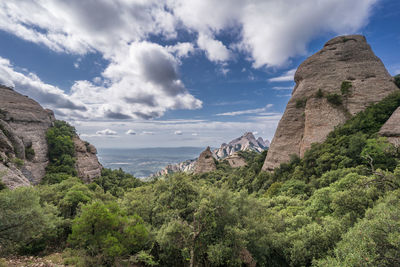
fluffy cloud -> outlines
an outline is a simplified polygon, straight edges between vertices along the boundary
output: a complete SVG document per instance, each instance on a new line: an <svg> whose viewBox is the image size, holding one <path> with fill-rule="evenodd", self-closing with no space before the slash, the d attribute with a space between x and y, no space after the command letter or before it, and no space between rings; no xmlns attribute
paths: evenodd
<svg viewBox="0 0 400 267"><path fill-rule="evenodd" d="M94 117L110 119L150 119L162 116L169 109L194 109L201 108L202 102L194 97L185 86L179 76L178 70L181 58L195 54L196 49L205 51L207 58L222 65L221 71L225 72L229 69L222 64L233 58L233 53L244 52L255 68L278 66L286 64L291 57L307 53L306 47L308 42L322 33L353 33L366 24L372 7L379 0L311 0L307 1L289 0L220 0L217 5L214 0L145 0L82 0L12 0L0 2L0 29L15 35L25 40L46 46L56 52L83 55L93 52L99 52L109 63L102 75L94 81L76 81L68 94L56 87L43 83L35 74L18 72L7 61L1 60L0 80L18 88L41 103L60 108L54 112L70 117ZM191 42L180 43L177 39L178 31L184 31L193 36ZM172 45L164 46L149 42L151 35L167 41ZM272 82L293 80L293 73L289 72L284 76L271 79ZM234 42L229 44L219 36L229 31Z"/></svg>
<svg viewBox="0 0 400 267"><path fill-rule="evenodd" d="M60 89L54 86L45 83L33 73L24 73L15 71L9 60L0 57L0 83L17 89L21 93L29 96L41 103L47 106L61 111L66 109L74 112L78 111L83 112L87 110L83 103L79 100L75 100L66 94Z"/></svg>
<svg viewBox="0 0 400 267"><path fill-rule="evenodd" d="M297 69L293 69L286 72L282 75L277 77L271 78L267 81L274 82L285 82L294 81L294 77L296 70ZM280 89L274 89L277 90L282 90L282 87L275 87Z"/></svg>
<svg viewBox="0 0 400 267"><path fill-rule="evenodd" d="M136 135L136 132L134 130L130 129L127 131L126 130L126 134L129 135Z"/></svg>
<svg viewBox="0 0 400 267"><path fill-rule="evenodd" d="M105 130L100 130L96 132L96 135L103 136L116 136L117 134L117 132L109 129L103 129Z"/></svg>

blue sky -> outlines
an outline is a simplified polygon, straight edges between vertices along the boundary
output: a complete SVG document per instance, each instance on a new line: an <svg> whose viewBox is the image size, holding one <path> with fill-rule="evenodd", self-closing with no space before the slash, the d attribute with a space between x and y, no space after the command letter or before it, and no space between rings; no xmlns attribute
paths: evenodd
<svg viewBox="0 0 400 267"><path fill-rule="evenodd" d="M336 35L362 33L392 75L400 73L400 2L396 0L284 0L189 0L106 0L67 1L49 0L35 1L11 0L0 2L0 83L12 86L18 91L33 98L45 107L54 110L57 118L66 120L76 127L82 137L100 147L133 147L216 146L249 131L271 140L294 85L293 72L304 59L321 49L324 43Z"/></svg>

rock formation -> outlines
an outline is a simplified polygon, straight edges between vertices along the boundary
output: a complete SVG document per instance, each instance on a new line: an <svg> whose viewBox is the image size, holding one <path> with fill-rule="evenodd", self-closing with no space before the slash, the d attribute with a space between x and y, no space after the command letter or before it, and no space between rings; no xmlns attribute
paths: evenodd
<svg viewBox="0 0 400 267"><path fill-rule="evenodd" d="M92 145L88 143L83 141L77 137L73 138L75 148L76 164L77 173L79 178L86 182L91 182L95 177L99 177L101 174L102 166L99 162L97 156L96 157L97 152L96 148Z"/></svg>
<svg viewBox="0 0 400 267"><path fill-rule="evenodd" d="M388 141L394 145L396 147L400 147L400 107L398 107L388 120L382 127L379 132L381 136L387 137Z"/></svg>
<svg viewBox="0 0 400 267"><path fill-rule="evenodd" d="M265 141L260 137L256 140L252 132L247 132L242 136L233 140L227 144L223 143L220 148L213 151L213 154L216 159L222 159L234 154L238 151L243 151L248 150L255 151L260 153L265 150L268 146L269 141L267 140Z"/></svg>
<svg viewBox="0 0 400 267"><path fill-rule="evenodd" d="M13 189L19 186L26 186L39 183L45 174L45 169L48 163L48 148L46 138L46 132L53 124L55 120L54 113L50 110L44 109L35 101L18 93L12 89L4 86L0 86L0 180L8 187ZM89 150L81 150L77 149L77 168L78 172L83 179L96 177L101 170L95 154L95 148L90 146ZM75 148L82 147L79 143L84 143L76 137Z"/></svg>
<svg viewBox="0 0 400 267"><path fill-rule="evenodd" d="M206 147L208 148L200 154L199 158L198 158L194 167L194 173L197 174L204 173L216 170L216 166L213 155L210 149L210 147Z"/></svg>
<svg viewBox="0 0 400 267"><path fill-rule="evenodd" d="M246 163L244 159L240 157L237 153L239 151L243 151L248 150L257 152L261 152L268 148L270 142L267 140L264 141L261 136L256 140L252 132L247 132L242 136L231 141L227 144L223 143L220 148L212 151L213 157L218 160L227 159L230 166L234 168L244 166ZM190 173L194 170L196 163L197 159L190 159L180 163L167 165L165 168L151 175L151 177L156 177L166 175L171 173L180 172L186 172Z"/></svg>
<svg viewBox="0 0 400 267"><path fill-rule="evenodd" d="M289 161L291 153L302 156L312 143L323 142L335 126L343 123L353 115L365 109L368 105L378 102L391 93L398 89L380 59L376 57L363 36L359 35L337 37L327 42L321 50L304 61L296 71L294 79L296 84L291 97L271 143L263 169L271 171L282 163Z"/></svg>
<svg viewBox="0 0 400 267"><path fill-rule="evenodd" d="M31 99L16 92L8 87L0 86L0 135L1 143L0 147L2 162L0 168L3 175L2 180L9 188L14 188L20 185L37 184L45 174L45 168L48 164L47 151L46 132L55 120L52 111L43 109L38 103Z"/></svg>
<svg viewBox="0 0 400 267"><path fill-rule="evenodd" d="M225 158L229 164L232 168L236 168L244 166L247 164L245 159L239 155L237 154L239 153L235 153Z"/></svg>

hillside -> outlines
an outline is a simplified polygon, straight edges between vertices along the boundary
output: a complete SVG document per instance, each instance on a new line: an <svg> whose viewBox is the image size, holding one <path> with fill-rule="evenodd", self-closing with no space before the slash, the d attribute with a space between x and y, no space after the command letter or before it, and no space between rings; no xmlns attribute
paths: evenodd
<svg viewBox="0 0 400 267"><path fill-rule="evenodd" d="M8 187L13 188L40 183L47 173L46 169L51 162L56 160L50 156L48 134L50 129L56 125L56 120L52 111L43 108L35 101L27 97L22 95L10 88L0 85L0 173L2 182ZM101 166L96 156L96 149L90 144L85 145L85 142L79 139L74 129L70 136L64 138L70 138L71 150L71 159L79 177L86 181L90 181L95 177L99 177L101 172ZM52 150L58 150L63 142L63 136L57 136Z"/></svg>

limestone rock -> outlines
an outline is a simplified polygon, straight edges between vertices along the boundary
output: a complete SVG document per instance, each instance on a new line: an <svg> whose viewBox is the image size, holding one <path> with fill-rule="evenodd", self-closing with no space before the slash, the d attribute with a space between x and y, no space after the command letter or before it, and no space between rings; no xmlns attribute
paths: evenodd
<svg viewBox="0 0 400 267"><path fill-rule="evenodd" d="M361 111L371 104L378 102L391 93L398 90L389 74L381 61L373 52L363 36L359 35L337 37L327 42L321 50L304 61L297 70L294 79L296 84L293 91L292 96L280 121L273 139L271 143L263 169L271 171L282 163L289 161L291 154L303 156L305 151L310 148L312 143L323 142L334 127L345 122L352 116ZM337 104L327 101L328 97L335 94L341 99L342 103ZM346 82L351 87L341 91L342 83Z"/></svg>
<svg viewBox="0 0 400 267"><path fill-rule="evenodd" d="M24 160L24 164L17 170L12 167L2 166L3 171L7 168L7 175L3 176L3 182L13 188L19 183L21 185L34 184L38 183L45 174L45 168L48 163L47 154L48 150L45 136L48 129L53 123L55 119L51 111L43 109L38 103L31 99L16 92L8 87L0 86L0 128L2 133L0 139L1 146L0 150L5 153L6 161L9 161L13 158L17 157L22 160ZM25 158L25 149L30 146L35 153L33 157L29 159Z"/></svg>
<svg viewBox="0 0 400 267"><path fill-rule="evenodd" d="M399 106L387 121L382 127L379 132L381 136L387 137L388 141L394 145L396 147L400 147L400 108Z"/></svg>
<svg viewBox="0 0 400 267"><path fill-rule="evenodd" d="M235 153L224 159L227 160L229 164L232 168L236 168L244 166L247 164L245 159L238 155L238 153Z"/></svg>
<svg viewBox="0 0 400 267"><path fill-rule="evenodd" d="M76 168L78 173L78 177L82 179L83 181L88 182L92 182L94 178L101 176L102 165L100 164L96 155L97 151L95 147L88 143L83 141L77 136L73 138L75 148L76 164Z"/></svg>
<svg viewBox="0 0 400 267"><path fill-rule="evenodd" d="M203 173L204 173L216 170L216 164L215 164L213 155L210 149L210 147L207 147L207 149L201 153L197 161L196 162L194 169L194 173L198 174Z"/></svg>

